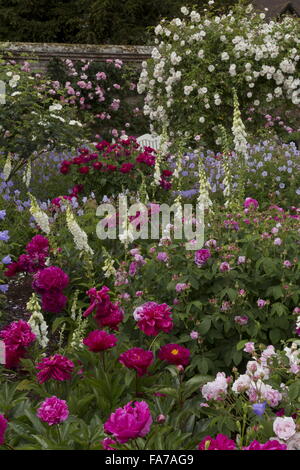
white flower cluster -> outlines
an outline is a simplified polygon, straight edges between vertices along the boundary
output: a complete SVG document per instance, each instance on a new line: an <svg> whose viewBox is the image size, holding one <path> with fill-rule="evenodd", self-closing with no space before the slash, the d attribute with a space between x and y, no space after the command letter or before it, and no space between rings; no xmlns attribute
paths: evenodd
<svg viewBox="0 0 300 470"><path fill-rule="evenodd" d="M12 160L11 153L8 153L8 154L3 170L4 181L6 181L9 177L11 173L12 167Z"/></svg>
<svg viewBox="0 0 300 470"><path fill-rule="evenodd" d="M88 243L88 238L86 232L83 231L80 227L76 221L73 213L71 209L68 204L66 212L66 218L67 226L69 230L73 236L74 242L79 251L83 251L89 254L93 255L94 253L92 249L90 247Z"/></svg>
<svg viewBox="0 0 300 470"><path fill-rule="evenodd" d="M42 231L49 235L50 231L50 224L48 216L39 206L37 202L36 198L29 193L30 198L31 202L31 206L30 206L29 210L31 214Z"/></svg>
<svg viewBox="0 0 300 470"><path fill-rule="evenodd" d="M31 297L26 306L30 313L32 312L30 319L27 321L30 326L32 331L36 336L38 342L42 348L46 348L49 342L48 336L48 327L43 316L39 302L37 296L33 293Z"/></svg>
<svg viewBox="0 0 300 470"><path fill-rule="evenodd" d="M184 7L180 8L184 19L177 18L168 23L165 19L155 28L156 44L150 60L142 64L142 70L137 88L139 93L146 92L144 112L151 119L153 129L160 133L163 126L168 126L170 135L178 136L180 132L185 136L187 132L192 137L197 134L196 126L198 122L204 123L209 132L213 124L224 124L224 120L228 118L228 104L226 99L232 88L237 88L245 104L250 107L254 106L266 113L269 106L279 106L283 103L291 109L300 104L300 70L299 63L300 25L297 19L286 17L279 22L273 21L266 22L263 16L254 11L237 5L227 14L213 17L210 11L203 15Z"/></svg>

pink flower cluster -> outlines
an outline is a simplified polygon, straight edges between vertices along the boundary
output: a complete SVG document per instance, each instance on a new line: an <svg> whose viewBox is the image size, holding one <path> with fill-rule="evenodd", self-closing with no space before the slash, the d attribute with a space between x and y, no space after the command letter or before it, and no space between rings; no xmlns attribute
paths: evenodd
<svg viewBox="0 0 300 470"><path fill-rule="evenodd" d="M45 422L50 426L62 423L68 418L69 412L67 404L65 400L60 399L53 395L52 397L45 399L37 411L37 415L41 420Z"/></svg>
<svg viewBox="0 0 300 470"><path fill-rule="evenodd" d="M37 293L41 294L42 298L42 308L47 311L53 313L58 313L62 311L65 306L67 302L67 297L61 292L68 286L69 280L69 276L60 268L55 266L51 266L37 272L34 277L33 287Z"/></svg>
<svg viewBox="0 0 300 470"><path fill-rule="evenodd" d="M137 322L137 325L139 329L149 336L155 336L161 331L168 333L172 330L173 326L173 321L171 317L171 308L166 304L158 304L158 303L149 301L137 308L135 310L133 314L134 318Z"/></svg>
<svg viewBox="0 0 300 470"><path fill-rule="evenodd" d="M234 441L230 439L226 435L222 434L218 434L214 439L213 437L209 436L204 437L202 441L200 442L198 446L198 450L234 450L236 449L236 445Z"/></svg>
<svg viewBox="0 0 300 470"><path fill-rule="evenodd" d="M211 382L209 382L203 386L201 391L204 398L209 401L210 400L223 400L227 392L228 384L225 373L223 372L219 372L216 376L215 380Z"/></svg>
<svg viewBox="0 0 300 470"><path fill-rule="evenodd" d="M49 243L48 239L40 235L35 235L32 239L26 246L26 254L19 255L18 261L13 263L9 264L4 274L8 277L11 277L20 272L24 272L33 273L44 267L46 259L49 255Z"/></svg>
<svg viewBox="0 0 300 470"><path fill-rule="evenodd" d="M5 364L7 368L15 368L19 363L20 359L24 357L26 350L30 345L37 337L32 333L30 325L26 321L21 320L14 322L10 323L6 328L0 331L0 337L3 341L5 345Z"/></svg>
<svg viewBox="0 0 300 470"><path fill-rule="evenodd" d="M38 382L41 384L51 379L59 381L71 380L71 375L73 371L75 366L73 362L66 357L58 354L55 354L54 356L43 358L41 362L36 365L36 369L39 371L37 375Z"/></svg>
<svg viewBox="0 0 300 470"><path fill-rule="evenodd" d="M85 317L89 316L95 309L96 311L95 319L99 326L103 327L107 326L114 330L118 330L118 325L122 322L124 315L123 310L119 307L117 303L111 303L110 297L108 293L110 290L108 287L104 286L98 292L95 287L86 292L90 299L90 305L87 309L83 314L84 318Z"/></svg>
<svg viewBox="0 0 300 470"><path fill-rule="evenodd" d="M195 261L196 265L201 267L206 264L207 260L211 257L211 253L209 249L201 249L195 252Z"/></svg>
<svg viewBox="0 0 300 470"><path fill-rule="evenodd" d="M112 434L117 441L122 444L127 442L131 439L135 439L139 437L143 437L149 433L152 422L152 418L148 404L145 401L137 402L130 402L122 408L118 408L109 418L104 425L104 429L106 433Z"/></svg>

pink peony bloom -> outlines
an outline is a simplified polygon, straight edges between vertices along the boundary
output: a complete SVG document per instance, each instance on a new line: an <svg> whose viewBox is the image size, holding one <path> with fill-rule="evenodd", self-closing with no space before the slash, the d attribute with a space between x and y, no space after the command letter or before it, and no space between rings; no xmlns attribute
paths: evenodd
<svg viewBox="0 0 300 470"><path fill-rule="evenodd" d="M65 308L67 301L68 300L66 296L59 291L57 292L53 292L49 291L42 294L42 309L46 311L54 314L59 313Z"/></svg>
<svg viewBox="0 0 300 470"><path fill-rule="evenodd" d="M116 448L112 446L117 444L117 442L110 438L106 438L102 440L101 443L105 451L106 450L116 450Z"/></svg>
<svg viewBox="0 0 300 470"><path fill-rule="evenodd" d="M244 347L243 351L248 352L246 353L251 353L255 351L255 347L254 342L247 342Z"/></svg>
<svg viewBox="0 0 300 470"><path fill-rule="evenodd" d="M141 348L135 347L128 350L120 355L119 360L123 365L129 368L135 369L139 376L146 374L148 367L153 363L154 357L152 352Z"/></svg>
<svg viewBox="0 0 300 470"><path fill-rule="evenodd" d="M171 308L166 304L158 304L155 302L148 302L135 309L133 315L137 323L138 328L143 331L146 335L151 336L155 336L161 331L167 332L167 333L171 331L173 327L173 321L171 317Z"/></svg>
<svg viewBox="0 0 300 470"><path fill-rule="evenodd" d="M71 380L71 374L75 366L73 362L66 357L58 354L53 356L48 358L43 358L41 362L36 365L36 369L40 371L37 375L37 378L40 384L52 379L59 381Z"/></svg>
<svg viewBox="0 0 300 470"><path fill-rule="evenodd" d="M198 266L202 266L206 264L207 260L211 257L211 253L209 249L201 249L197 251L196 251L194 260L196 265Z"/></svg>
<svg viewBox="0 0 300 470"><path fill-rule="evenodd" d="M198 446L198 450L234 450L236 449L236 445L234 441L228 438L228 436L222 434L218 434L215 439L209 436L204 437L203 439Z"/></svg>
<svg viewBox="0 0 300 470"><path fill-rule="evenodd" d="M137 402L130 402L122 408L118 408L109 418L104 425L105 432L112 434L119 443L126 443L131 439L135 439L139 437L143 437L149 433L152 422L149 406L145 401Z"/></svg>
<svg viewBox="0 0 300 470"><path fill-rule="evenodd" d="M5 440L4 439L5 433L7 428L8 422L4 416L4 415L1 414L0 417L0 446L4 444Z"/></svg>
<svg viewBox="0 0 300 470"><path fill-rule="evenodd" d="M263 444L259 443L257 440L252 441L249 446L243 448L243 450L287 450L287 445L285 444L280 444L276 439L272 439Z"/></svg>
<svg viewBox="0 0 300 470"><path fill-rule="evenodd" d="M158 353L158 355L159 359L164 360L169 363L172 364L177 365L186 366L189 364L190 360L190 353L189 349L177 344L168 344L166 345L161 347Z"/></svg>
<svg viewBox="0 0 300 470"><path fill-rule="evenodd" d="M5 329L0 331L0 337L3 341L5 345L5 364L7 368L12 368L16 367L19 363L20 359L25 356L26 349L37 337L32 333L30 325L26 322L22 320L9 324Z"/></svg>
<svg viewBox="0 0 300 470"><path fill-rule="evenodd" d="M111 334L109 334L105 331L97 330L93 330L95 331L90 332L88 336L83 340L83 344L87 346L90 351L95 352L100 352L111 348L115 346L117 342L117 339L115 335Z"/></svg>
<svg viewBox="0 0 300 470"><path fill-rule="evenodd" d="M50 426L64 422L69 416L69 412L67 404L65 400L60 399L53 395L52 397L45 399L37 411L37 415L42 421L47 423Z"/></svg>
<svg viewBox="0 0 300 470"><path fill-rule="evenodd" d="M274 422L273 425L273 429L276 435L279 439L287 440L295 434L296 430L296 425L292 417L277 417Z"/></svg>
<svg viewBox="0 0 300 470"><path fill-rule="evenodd" d="M249 197L247 198L246 198L244 202L244 206L247 210L249 208L257 209L259 205L258 201L255 199Z"/></svg>

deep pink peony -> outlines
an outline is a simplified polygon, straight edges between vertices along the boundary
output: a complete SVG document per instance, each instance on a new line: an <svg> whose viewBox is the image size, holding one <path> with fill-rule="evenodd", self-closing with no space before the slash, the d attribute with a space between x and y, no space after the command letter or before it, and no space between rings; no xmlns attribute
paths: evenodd
<svg viewBox="0 0 300 470"><path fill-rule="evenodd" d="M87 309L83 314L84 318L85 317L89 316L95 309L96 311L95 319L99 326L103 327L107 326L114 330L118 330L118 324L122 322L124 315L123 311L118 305L111 302L109 293L110 289L104 285L98 292L95 288L91 288L87 293L90 298L90 305Z"/></svg>
<svg viewBox="0 0 300 470"><path fill-rule="evenodd" d="M236 445L234 441L228 438L228 436L222 434L218 434L214 440L212 437L208 436L204 437L202 441L200 442L198 446L198 450L234 450L236 449ZM207 442L211 442L208 446Z"/></svg>
<svg viewBox="0 0 300 470"><path fill-rule="evenodd" d="M42 309L48 312L53 313L59 313L63 310L66 305L67 301L68 300L66 296L59 291L58 292L54 291L54 292L49 291L42 294Z"/></svg>
<svg viewBox="0 0 300 470"><path fill-rule="evenodd" d="M195 263L199 266L203 266L211 256L211 254L210 250L206 249L201 249L197 251L196 250L194 261L195 259Z"/></svg>
<svg viewBox="0 0 300 470"><path fill-rule="evenodd" d="M83 340L83 343L87 346L90 351L95 352L100 352L111 348L115 346L117 342L117 340L116 336L112 334L109 334L105 331L99 330L95 330L91 332L90 332L88 336Z"/></svg>
<svg viewBox="0 0 300 470"><path fill-rule="evenodd" d="M255 199L249 197L245 199L244 204L244 208L248 209L249 208L257 209L259 205L258 201Z"/></svg>
<svg viewBox="0 0 300 470"><path fill-rule="evenodd" d="M49 240L41 235L37 235L32 238L32 239L26 246L26 250L29 255L34 255L37 253L43 254L46 256L50 255L49 254Z"/></svg>
<svg viewBox="0 0 300 470"><path fill-rule="evenodd" d="M189 349L177 344L168 344L166 345L161 347L158 353L158 355L159 359L164 360L171 364L177 365L186 366L189 364L190 360L190 353Z"/></svg>
<svg viewBox="0 0 300 470"><path fill-rule="evenodd" d="M40 384L52 379L59 381L71 380L71 375L75 367L73 362L66 357L58 354L53 355L55 356L43 358L41 362L36 365L36 369L39 370L37 377Z"/></svg>
<svg viewBox="0 0 300 470"><path fill-rule="evenodd" d="M45 399L37 411L37 415L41 420L45 422L50 426L64 422L69 416L69 412L67 404L65 400L60 399L53 395L52 397Z"/></svg>
<svg viewBox="0 0 300 470"><path fill-rule="evenodd" d="M101 441L102 447L103 445L104 450L116 450L116 448L112 446L118 444L112 439L107 437Z"/></svg>
<svg viewBox="0 0 300 470"><path fill-rule="evenodd" d="M5 354L6 360L5 364L7 368L12 368L16 367L19 363L20 359L26 354L26 349L37 337L32 333L30 325L26 322L22 320L10 323L5 329L0 331L0 337L5 344Z"/></svg>
<svg viewBox="0 0 300 470"><path fill-rule="evenodd" d="M128 350L120 355L119 360L123 365L129 368L136 370L139 376L146 374L148 367L153 363L154 357L153 352L145 350L141 348L135 347Z"/></svg>
<svg viewBox="0 0 300 470"><path fill-rule="evenodd" d="M139 402L130 402L122 408L118 408L109 418L104 425L105 432L113 435L116 440L120 443L125 443L131 439L135 439L139 437L144 437L150 430L152 419L148 404L144 401Z"/></svg>
<svg viewBox="0 0 300 470"><path fill-rule="evenodd" d="M41 270L36 274L34 279L33 286L36 291L41 294L51 291L53 292L57 291L61 291L66 288L69 282L69 278L67 274L60 268L55 266L51 266Z"/></svg>
<svg viewBox="0 0 300 470"><path fill-rule="evenodd" d="M4 415L1 414L0 417L0 445L3 445L5 441L4 438L8 423L8 422L4 416Z"/></svg>
<svg viewBox="0 0 300 470"><path fill-rule="evenodd" d="M286 444L282 444L275 439L271 440L270 440L263 444L260 443L256 440L252 441L249 446L243 448L243 450L287 450L287 446Z"/></svg>
<svg viewBox="0 0 300 470"><path fill-rule="evenodd" d="M155 336L161 331L167 332L167 333L171 331L173 327L173 321L171 317L172 312L170 307L166 304L159 304L155 302L150 301L135 309L133 315L137 323L138 328L143 331L146 335L151 336Z"/></svg>

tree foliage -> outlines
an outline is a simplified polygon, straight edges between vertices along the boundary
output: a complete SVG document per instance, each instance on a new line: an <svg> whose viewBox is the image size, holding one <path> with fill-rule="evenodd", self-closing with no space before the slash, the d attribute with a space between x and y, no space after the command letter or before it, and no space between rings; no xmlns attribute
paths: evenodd
<svg viewBox="0 0 300 470"><path fill-rule="evenodd" d="M184 5L193 6L200 12L206 7L208 0L152 0L148 2L142 0L17 0L2 0L0 6L0 41L81 43L108 44L151 44L153 39L152 29L163 18L172 18L180 13L180 7ZM235 4L237 0L215 0L215 10L224 11L231 5Z"/></svg>

